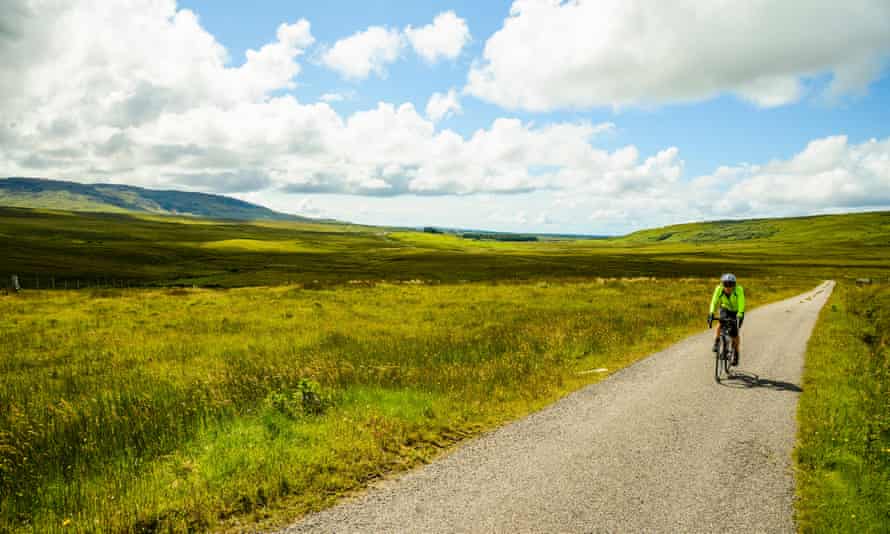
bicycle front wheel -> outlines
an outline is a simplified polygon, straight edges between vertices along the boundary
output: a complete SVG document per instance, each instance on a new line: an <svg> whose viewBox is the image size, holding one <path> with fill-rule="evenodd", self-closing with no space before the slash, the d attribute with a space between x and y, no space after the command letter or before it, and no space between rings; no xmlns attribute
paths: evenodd
<svg viewBox="0 0 890 534"><path fill-rule="evenodd" d="M725 357L723 360L724 372L727 378L732 377L732 370L731 370L733 355L733 349L729 348L725 351Z"/></svg>

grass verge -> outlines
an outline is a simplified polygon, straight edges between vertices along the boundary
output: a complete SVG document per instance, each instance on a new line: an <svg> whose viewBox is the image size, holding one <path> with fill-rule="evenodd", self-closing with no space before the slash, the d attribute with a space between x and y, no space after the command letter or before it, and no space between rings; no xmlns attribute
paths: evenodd
<svg viewBox="0 0 890 534"><path fill-rule="evenodd" d="M798 499L797 518L801 532L890 532L890 347L890 288L886 285L861 288L839 283L828 304L823 309L808 346L801 398L798 411L799 441L796 451Z"/></svg>

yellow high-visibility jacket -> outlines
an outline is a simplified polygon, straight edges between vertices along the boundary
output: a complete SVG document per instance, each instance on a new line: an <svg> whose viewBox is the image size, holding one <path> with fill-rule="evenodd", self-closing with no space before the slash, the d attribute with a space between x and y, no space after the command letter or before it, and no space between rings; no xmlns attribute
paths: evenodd
<svg viewBox="0 0 890 534"><path fill-rule="evenodd" d="M710 313L713 314L719 308L723 308L743 315L745 311L745 300L744 291L741 285L736 285L734 289L730 295L726 295L723 291L723 285L719 284L714 291L710 307Z"/></svg>

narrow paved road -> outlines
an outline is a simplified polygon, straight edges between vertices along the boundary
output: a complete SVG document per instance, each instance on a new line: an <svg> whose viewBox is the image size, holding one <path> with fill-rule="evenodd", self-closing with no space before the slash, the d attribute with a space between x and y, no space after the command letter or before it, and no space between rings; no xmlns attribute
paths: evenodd
<svg viewBox="0 0 890 534"><path fill-rule="evenodd" d="M578 391L542 411L465 444L445 458L369 490L364 495L302 520L285 532L511 532L794 532L792 454L796 429L795 417L805 347L819 312L834 286L828 281L806 294L751 311L745 321L740 377L723 384L715 384L710 349L713 333L704 331L617 373L603 382Z"/></svg>

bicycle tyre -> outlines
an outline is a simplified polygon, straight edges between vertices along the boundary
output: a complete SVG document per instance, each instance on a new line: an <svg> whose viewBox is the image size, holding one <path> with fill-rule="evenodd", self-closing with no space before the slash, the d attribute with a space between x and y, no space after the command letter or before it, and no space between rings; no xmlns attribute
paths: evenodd
<svg viewBox="0 0 890 534"><path fill-rule="evenodd" d="M721 378L721 361L724 349L723 344L722 335L718 342L717 350L715 353L715 381L720 384Z"/></svg>

